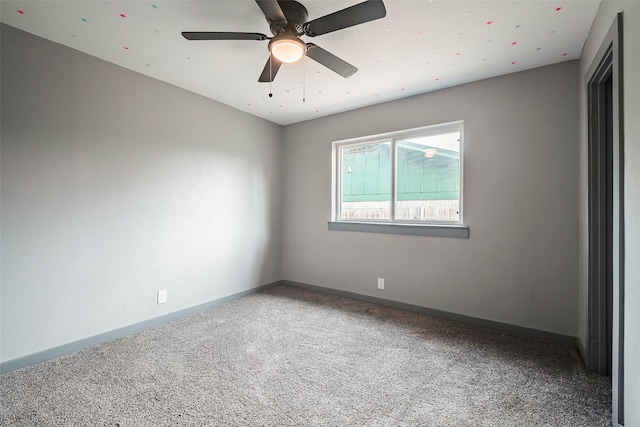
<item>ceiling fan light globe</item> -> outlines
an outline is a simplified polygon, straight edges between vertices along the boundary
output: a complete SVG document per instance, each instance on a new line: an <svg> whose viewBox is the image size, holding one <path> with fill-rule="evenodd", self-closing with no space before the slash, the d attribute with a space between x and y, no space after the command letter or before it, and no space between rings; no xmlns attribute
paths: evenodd
<svg viewBox="0 0 640 427"><path fill-rule="evenodd" d="M284 38L280 39L273 39L269 47L271 53L275 58L284 63L293 63L298 61L306 54L306 45L300 40L296 38Z"/></svg>

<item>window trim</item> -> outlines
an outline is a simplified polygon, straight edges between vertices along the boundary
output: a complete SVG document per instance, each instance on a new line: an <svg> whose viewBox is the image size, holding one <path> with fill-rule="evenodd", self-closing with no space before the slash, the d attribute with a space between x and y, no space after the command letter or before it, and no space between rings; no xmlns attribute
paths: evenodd
<svg viewBox="0 0 640 427"><path fill-rule="evenodd" d="M363 232L389 234L455 238L468 239L470 234L469 227L465 225L453 225L449 224L439 225L426 224L404 223L393 223L342 221L328 221L328 229L334 231L340 231Z"/></svg>
<svg viewBox="0 0 640 427"><path fill-rule="evenodd" d="M332 165L331 218L329 225L329 230L377 232L399 234L421 235L468 238L469 230L463 223L464 163L464 120L450 122L386 133L333 141L332 146ZM415 221L395 219L397 187L396 165L397 161L398 140L410 138L436 135L456 131L460 133L459 221ZM347 219L340 218L341 202L342 168L341 149L346 146L365 145L390 141L391 147L391 219L387 220Z"/></svg>

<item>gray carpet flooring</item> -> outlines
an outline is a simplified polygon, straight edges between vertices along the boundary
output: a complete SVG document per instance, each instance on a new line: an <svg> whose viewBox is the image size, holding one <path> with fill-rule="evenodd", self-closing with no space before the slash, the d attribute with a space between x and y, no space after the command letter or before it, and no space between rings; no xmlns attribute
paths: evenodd
<svg viewBox="0 0 640 427"><path fill-rule="evenodd" d="M607 426L611 424L611 398L609 378L587 372L575 347L502 333L428 316L289 287L279 286L165 325L34 366L0 376L0 426L468 426Z"/></svg>

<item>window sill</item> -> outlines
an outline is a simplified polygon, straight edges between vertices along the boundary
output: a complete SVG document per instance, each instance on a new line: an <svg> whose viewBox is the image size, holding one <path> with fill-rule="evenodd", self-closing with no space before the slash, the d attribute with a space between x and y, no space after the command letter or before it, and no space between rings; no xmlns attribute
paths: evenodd
<svg viewBox="0 0 640 427"><path fill-rule="evenodd" d="M342 221L329 221L327 229L337 231L347 231L377 233L405 235L440 237L458 238L469 239L469 227L462 225L434 225L387 223L351 222Z"/></svg>

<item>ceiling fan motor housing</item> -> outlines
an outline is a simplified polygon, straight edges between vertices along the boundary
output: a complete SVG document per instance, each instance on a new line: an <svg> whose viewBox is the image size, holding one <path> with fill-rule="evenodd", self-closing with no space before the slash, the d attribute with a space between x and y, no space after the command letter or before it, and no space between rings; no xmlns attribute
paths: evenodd
<svg viewBox="0 0 640 427"><path fill-rule="evenodd" d="M290 0L279 0L278 3L284 15L287 19L287 23L277 22L269 22L270 26L270 30L274 36L276 36L284 32L294 34L297 36L304 34L304 23L306 23L308 18L308 11L304 6L296 1Z"/></svg>

